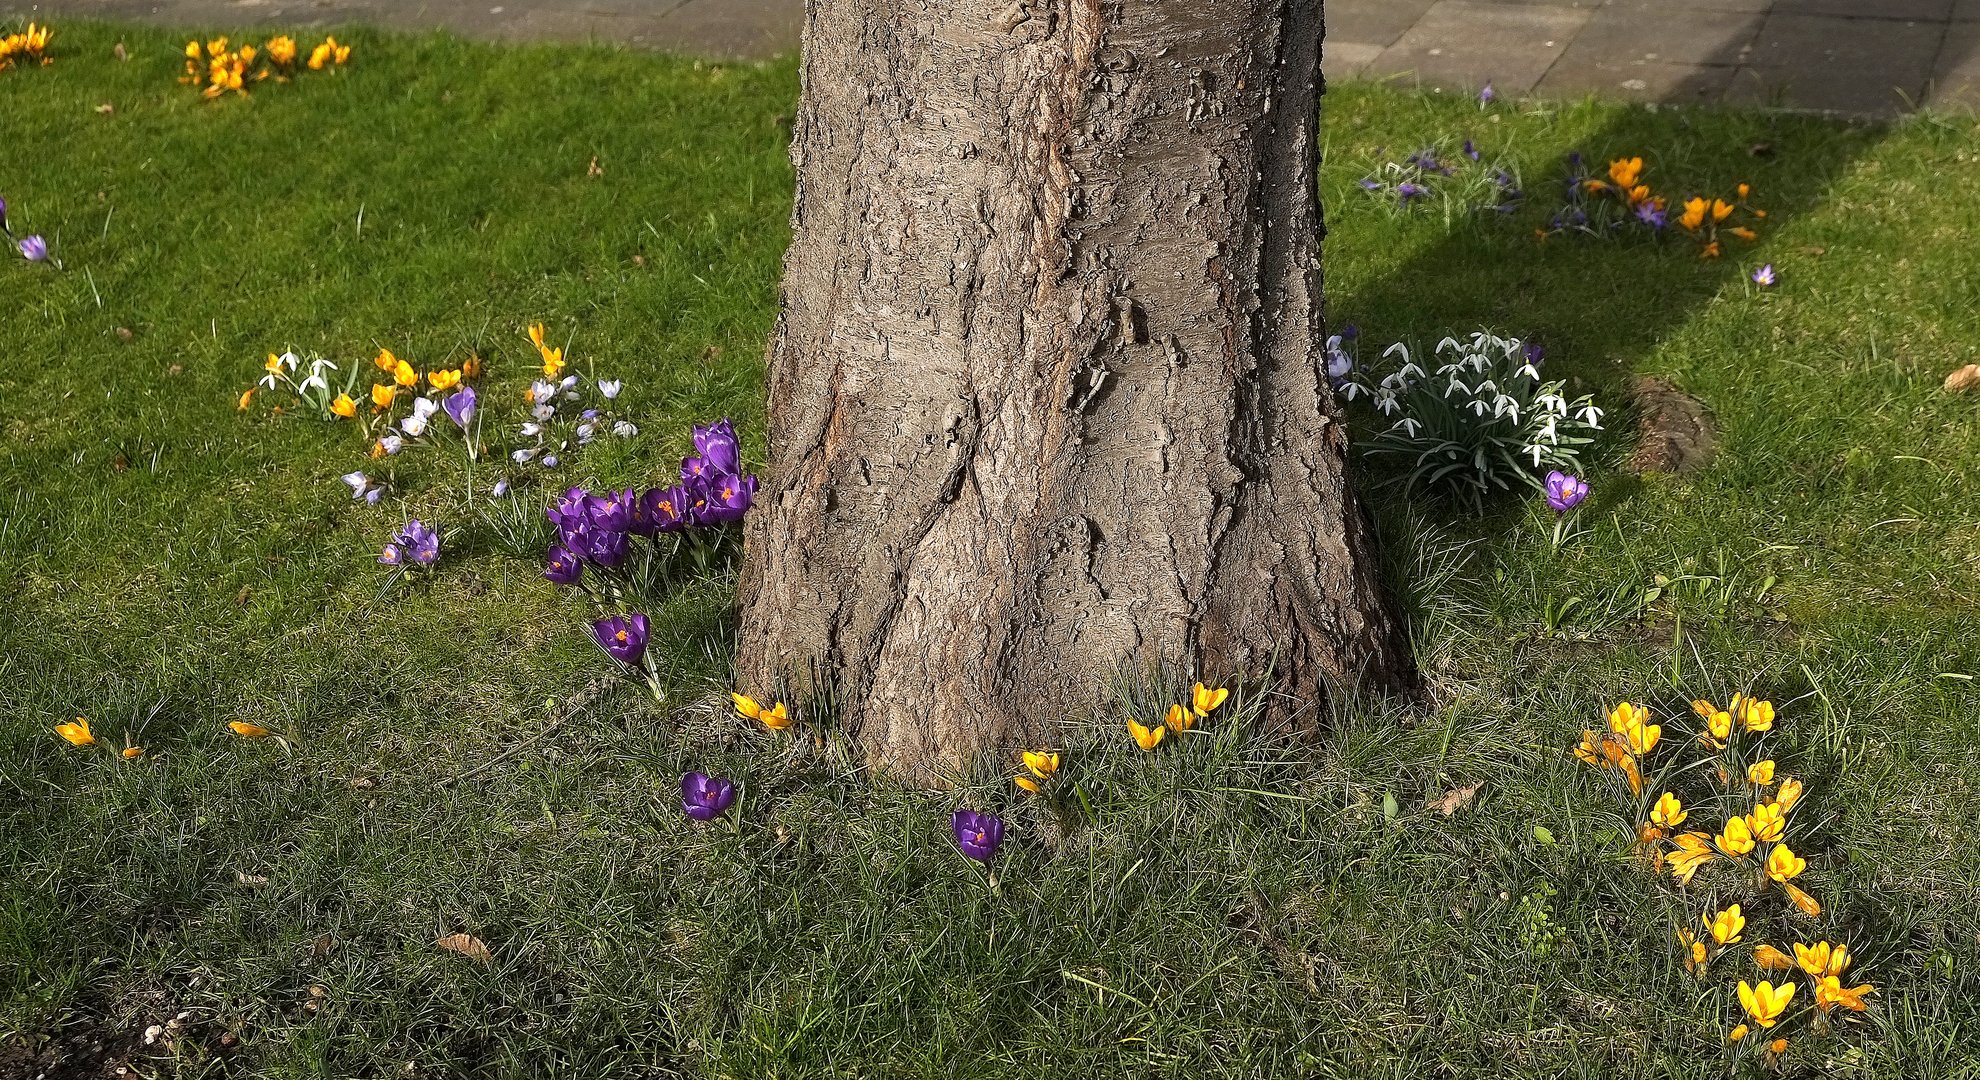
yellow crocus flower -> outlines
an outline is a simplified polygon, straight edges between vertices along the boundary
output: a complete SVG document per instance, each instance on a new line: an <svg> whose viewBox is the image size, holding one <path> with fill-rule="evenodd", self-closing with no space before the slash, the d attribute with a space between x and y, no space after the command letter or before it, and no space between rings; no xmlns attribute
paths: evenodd
<svg viewBox="0 0 1980 1080"><path fill-rule="evenodd" d="M1812 896L1788 881L1781 881L1781 886L1787 893L1791 901L1805 914L1812 918L1820 916L1822 908L1818 901Z"/></svg>
<svg viewBox="0 0 1980 1080"><path fill-rule="evenodd" d="M545 326L540 321L532 324L527 328L528 336L532 343L539 351L543 350L545 338Z"/></svg>
<svg viewBox="0 0 1980 1080"><path fill-rule="evenodd" d="M1770 852L1767 862L1767 871L1769 878L1777 882L1785 883L1805 870L1807 864L1806 860L1796 855L1784 842L1776 845Z"/></svg>
<svg viewBox="0 0 1980 1080"><path fill-rule="evenodd" d="M1748 768L1747 775L1750 782L1756 785L1765 785L1772 782L1776 768L1775 760L1769 759L1755 763Z"/></svg>
<svg viewBox="0 0 1980 1080"><path fill-rule="evenodd" d="M1712 207L1712 215L1714 223L1722 222L1734 212L1735 206L1722 200L1714 199Z"/></svg>
<svg viewBox="0 0 1980 1080"><path fill-rule="evenodd" d="M1745 920L1739 906L1736 902L1715 915L1701 915L1701 920L1708 929L1713 939L1722 946L1736 944L1741 940Z"/></svg>
<svg viewBox="0 0 1980 1080"><path fill-rule="evenodd" d="M1137 745L1145 751L1152 751L1160 744L1168 729L1164 726L1159 724L1152 727L1145 727L1130 717L1127 721L1127 726Z"/></svg>
<svg viewBox="0 0 1980 1080"><path fill-rule="evenodd" d="M1795 961L1784 952L1768 944L1760 944L1753 948L1753 958L1758 966L1764 970L1791 970L1796 966Z"/></svg>
<svg viewBox="0 0 1980 1080"><path fill-rule="evenodd" d="M1745 819L1748 828L1754 839L1767 842L1779 841L1783 837L1785 829L1785 814L1778 805L1771 803L1758 804Z"/></svg>
<svg viewBox="0 0 1980 1080"><path fill-rule="evenodd" d="M256 388L251 387L241 394L237 402L237 411L245 411L249 406L253 397L256 392Z"/></svg>
<svg viewBox="0 0 1980 1080"><path fill-rule="evenodd" d="M347 418L354 417L356 412L356 402L346 393L341 393L330 404L330 411L338 417Z"/></svg>
<svg viewBox="0 0 1980 1080"><path fill-rule="evenodd" d="M382 371L391 372L396 370L400 362L394 353L388 348L382 348L373 362L376 367Z"/></svg>
<svg viewBox="0 0 1980 1080"><path fill-rule="evenodd" d="M1687 819L1689 813L1683 809L1681 801L1672 793L1664 792L1650 813L1650 820L1656 824L1668 828L1677 826Z"/></svg>
<svg viewBox="0 0 1980 1080"><path fill-rule="evenodd" d="M1229 692L1227 688L1210 689L1198 681L1192 689L1192 709L1199 716L1207 716L1225 701Z"/></svg>
<svg viewBox="0 0 1980 1080"><path fill-rule="evenodd" d="M1838 1005L1859 1012L1867 1010L1867 1005L1863 999L1865 995L1874 992L1875 988L1867 983L1851 988L1842 988L1839 977L1832 975L1825 975L1818 980L1815 991L1817 1008L1825 1012Z"/></svg>
<svg viewBox="0 0 1980 1080"><path fill-rule="evenodd" d="M1023 775L1019 775L1012 778L1015 784L1029 793L1036 794L1040 791L1040 786L1036 781Z"/></svg>
<svg viewBox="0 0 1980 1080"><path fill-rule="evenodd" d="M460 383L462 373L459 369L428 372L427 377L429 385L435 390L443 391L451 389Z"/></svg>
<svg viewBox="0 0 1980 1080"><path fill-rule="evenodd" d="M752 698L744 694L732 692L731 696L732 702L738 714L745 718L758 720L763 708Z"/></svg>
<svg viewBox="0 0 1980 1080"><path fill-rule="evenodd" d="M1593 731L1585 731L1581 743L1574 751L1576 757L1592 766L1598 767L1606 767L1601 742Z"/></svg>
<svg viewBox="0 0 1980 1080"><path fill-rule="evenodd" d="M1792 778L1784 778L1776 793L1775 804L1784 812L1790 809L1797 803L1803 792L1804 786L1800 780Z"/></svg>
<svg viewBox="0 0 1980 1080"><path fill-rule="evenodd" d="M418 384L419 376L416 370L407 362L400 359L393 370L394 381L399 385L410 389Z"/></svg>
<svg viewBox="0 0 1980 1080"><path fill-rule="evenodd" d="M264 364L264 370L273 373L280 373L283 369L284 365L280 356L271 352L268 354L267 359Z"/></svg>
<svg viewBox="0 0 1980 1080"><path fill-rule="evenodd" d="M1023 759L1026 766L1038 779L1048 779L1058 770L1060 763L1060 755L1054 752L1036 751L1023 751Z"/></svg>
<svg viewBox="0 0 1980 1080"><path fill-rule="evenodd" d="M320 71L331 58L333 51L331 46L327 44L319 44L312 49L306 65L312 70Z"/></svg>
<svg viewBox="0 0 1980 1080"><path fill-rule="evenodd" d="M1729 1043L1735 1043L1741 1040L1748 1034L1750 1029L1744 1022L1735 1026L1728 1034L1727 1038Z"/></svg>
<svg viewBox="0 0 1980 1080"><path fill-rule="evenodd" d="M481 372L482 366L481 358L476 354L472 354L462 363L461 372L464 378L472 379L478 377Z"/></svg>
<svg viewBox="0 0 1980 1080"><path fill-rule="evenodd" d="M1703 198L1695 197L1685 202L1683 212L1679 220L1680 226L1687 230L1697 230L1702 225L1708 209L1707 202Z"/></svg>
<svg viewBox="0 0 1980 1080"><path fill-rule="evenodd" d="M394 384L384 383L374 383L371 389L370 395L375 411L383 411L391 406L397 393L397 388Z"/></svg>
<svg viewBox="0 0 1980 1080"><path fill-rule="evenodd" d="M256 739L267 737L273 733L268 729L245 721L234 721L229 723L230 729L240 736Z"/></svg>
<svg viewBox="0 0 1980 1080"><path fill-rule="evenodd" d="M95 741L86 718L79 716L72 722L57 725L54 730L58 735L73 745L80 747L92 745Z"/></svg>
<svg viewBox="0 0 1980 1080"><path fill-rule="evenodd" d="M1196 718L1190 711L1186 710L1179 704L1173 704L1166 715L1165 720L1165 725L1178 733L1189 730L1195 726Z"/></svg>
<svg viewBox="0 0 1980 1080"><path fill-rule="evenodd" d="M1840 976L1848 967L1851 961L1846 945L1833 945L1825 939L1812 945L1796 943L1793 947L1797 963L1810 976L1819 977L1827 975Z"/></svg>
<svg viewBox="0 0 1980 1080"><path fill-rule="evenodd" d="M130 746L121 751L121 756L127 760L134 759L143 755L145 751L143 747L135 746Z"/></svg>
<svg viewBox="0 0 1980 1080"><path fill-rule="evenodd" d="M1623 734L1629 746L1639 756L1646 756L1656 747L1661 735L1661 726L1638 723Z"/></svg>
<svg viewBox="0 0 1980 1080"><path fill-rule="evenodd" d="M1648 720L1649 716L1647 708L1624 701L1615 706L1608 715L1608 721L1611 731L1620 735L1626 735L1631 728L1640 726Z"/></svg>
<svg viewBox="0 0 1980 1080"><path fill-rule="evenodd" d="M1747 821L1743 818L1735 817L1727 821L1722 832L1712 838L1719 850L1730 856L1739 857L1749 853L1755 848L1755 841Z"/></svg>
<svg viewBox="0 0 1980 1080"><path fill-rule="evenodd" d="M1767 980L1753 986L1742 980L1737 987L1737 993L1740 1003L1747 1013L1761 1028L1770 1028L1778 1021L1793 997L1797 988L1794 983L1784 983L1777 988Z"/></svg>
<svg viewBox="0 0 1980 1080"><path fill-rule="evenodd" d="M773 707L761 710L756 718L768 729L774 731L780 731L789 727L792 721L785 703L779 701Z"/></svg>
<svg viewBox="0 0 1980 1080"><path fill-rule="evenodd" d="M542 370L545 378L554 379L560 375L566 364L561 347L544 348L541 353L543 362Z"/></svg>
<svg viewBox="0 0 1980 1080"><path fill-rule="evenodd" d="M1691 832L1678 835L1672 839L1678 850L1667 857L1673 876L1682 884L1688 884L1698 868L1715 857L1715 852L1711 844L1711 838L1701 832Z"/></svg>
<svg viewBox="0 0 1980 1080"><path fill-rule="evenodd" d="M1607 173L1618 187L1626 189L1635 187L1643 169L1643 159L1639 157L1611 161Z"/></svg>
<svg viewBox="0 0 1980 1080"><path fill-rule="evenodd" d="M293 63L297 55L297 47L293 39L285 35L277 35L269 40L266 46L269 57L274 63L286 67Z"/></svg>

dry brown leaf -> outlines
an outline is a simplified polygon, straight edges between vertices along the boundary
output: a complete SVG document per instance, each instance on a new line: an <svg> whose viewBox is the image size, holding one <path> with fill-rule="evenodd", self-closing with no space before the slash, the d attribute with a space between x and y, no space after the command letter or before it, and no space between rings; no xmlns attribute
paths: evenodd
<svg viewBox="0 0 1980 1080"><path fill-rule="evenodd" d="M114 112L114 105L109 102L105 102L95 107L95 111L99 114L110 114Z"/></svg>
<svg viewBox="0 0 1980 1080"><path fill-rule="evenodd" d="M120 41L115 46L113 50L113 55L115 59L121 61L128 61L128 52L124 43Z"/></svg>
<svg viewBox="0 0 1980 1080"><path fill-rule="evenodd" d="M1466 787L1450 789L1440 797L1426 801L1427 808L1436 810L1448 818L1472 803L1483 782Z"/></svg>
<svg viewBox="0 0 1980 1080"><path fill-rule="evenodd" d="M244 885L265 885L269 879L265 876L249 874L237 869L236 873L237 883Z"/></svg>
<svg viewBox="0 0 1980 1080"><path fill-rule="evenodd" d="M325 933L316 938L311 947L311 951L313 959L322 959L328 956L337 946L337 942L333 935Z"/></svg>
<svg viewBox="0 0 1980 1080"><path fill-rule="evenodd" d="M492 954L483 942L471 935L464 933L459 933L438 939L435 944L440 948L460 954L483 964L492 963Z"/></svg>
<svg viewBox="0 0 1980 1080"><path fill-rule="evenodd" d="M1947 393L1961 393L1980 389L1980 364L1969 364L1953 372L1946 377L1943 387Z"/></svg>
<svg viewBox="0 0 1980 1080"><path fill-rule="evenodd" d="M593 156L590 161L587 172L587 176L594 177L602 176L604 171L600 165L596 156Z"/></svg>

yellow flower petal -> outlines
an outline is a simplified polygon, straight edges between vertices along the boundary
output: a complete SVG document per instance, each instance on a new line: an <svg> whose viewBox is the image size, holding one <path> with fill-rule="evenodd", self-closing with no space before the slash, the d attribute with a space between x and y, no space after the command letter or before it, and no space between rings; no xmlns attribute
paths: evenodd
<svg viewBox="0 0 1980 1080"><path fill-rule="evenodd" d="M752 719L757 719L762 711L761 707L754 699L742 694L732 692L731 699L738 714L745 718Z"/></svg>
<svg viewBox="0 0 1980 1080"><path fill-rule="evenodd" d="M57 734L73 745L80 747L92 745L95 740L90 730L88 721L79 715L74 722L59 724L54 729Z"/></svg>
<svg viewBox="0 0 1980 1080"><path fill-rule="evenodd" d="M273 733L270 730L254 724L242 721L234 721L229 723L230 729L242 737L258 739L266 737Z"/></svg>

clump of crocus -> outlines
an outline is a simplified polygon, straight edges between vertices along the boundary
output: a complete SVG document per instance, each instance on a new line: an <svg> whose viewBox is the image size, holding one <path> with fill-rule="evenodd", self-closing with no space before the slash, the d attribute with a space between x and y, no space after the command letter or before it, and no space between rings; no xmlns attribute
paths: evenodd
<svg viewBox="0 0 1980 1080"><path fill-rule="evenodd" d="M1373 173L1359 181L1360 189L1402 210L1442 200L1478 210L1492 210L1506 215L1517 210L1524 197L1518 180L1506 165L1484 163L1484 154L1472 139L1464 139L1459 149L1453 152L1443 143L1428 146L1397 161L1382 162Z"/></svg>
<svg viewBox="0 0 1980 1080"><path fill-rule="evenodd" d="M785 702L779 701L772 706L766 707L747 695L731 692L731 699L737 714L747 719L756 720L772 731L781 731L790 727L792 720Z"/></svg>
<svg viewBox="0 0 1980 1080"><path fill-rule="evenodd" d="M1041 790L1041 785L1052 778L1060 767L1060 753L1045 750L1035 751L1028 750L1023 752L1022 756L1025 767L1029 772L1029 776L1021 774L1013 778L1015 784L1024 790L1037 795Z"/></svg>
<svg viewBox="0 0 1980 1080"><path fill-rule="evenodd" d="M681 782L683 812L689 817L700 822L712 821L727 811L736 799L736 785L729 779L710 776L695 770L684 775Z"/></svg>
<svg viewBox="0 0 1980 1080"><path fill-rule="evenodd" d="M543 375L524 394L530 417L521 426L520 433L533 444L516 448L509 456L515 465L554 470L564 464L573 447L585 447L606 432L618 438L631 438L639 431L630 420L610 415L606 411L622 392L623 380L598 380L594 386L601 400L586 401L585 379L579 374L563 374L568 363L563 347L546 344L544 326L539 322L528 327L528 337L540 356Z"/></svg>
<svg viewBox="0 0 1980 1080"><path fill-rule="evenodd" d="M413 519L397 532L385 546L377 559L380 564L400 568L430 568L438 561L440 550L440 538L437 532L418 519Z"/></svg>
<svg viewBox="0 0 1980 1080"><path fill-rule="evenodd" d="M261 49L249 42L234 47L229 38L222 36L204 42L189 40L184 49L184 72L179 82L201 87L202 96L210 101L232 92L244 96L253 84L272 78L285 83L296 75L300 53L298 43L287 34L271 37ZM349 59L350 49L330 38L310 51L306 66L314 72L341 65Z"/></svg>
<svg viewBox="0 0 1980 1080"><path fill-rule="evenodd" d="M1005 827L1003 820L993 813L959 809L952 814L951 823L952 833L963 855L986 866L993 861L1002 843Z"/></svg>
<svg viewBox="0 0 1980 1080"><path fill-rule="evenodd" d="M0 72L19 64L31 64L35 66L44 66L52 63L53 59L45 54L52 37L52 28L30 22L23 31L0 36Z"/></svg>
<svg viewBox="0 0 1980 1080"><path fill-rule="evenodd" d="M1641 155L1613 159L1603 175L1589 177L1581 154L1570 154L1565 203L1545 227L1536 231L1541 238L1568 232L1599 236L1634 234L1651 238L1666 235L1674 223L1678 234L1698 241L1703 257L1716 258L1722 253L1721 233L1747 241L1758 239L1752 224L1766 217L1766 212L1747 205L1751 185L1739 183L1735 201L1695 196L1681 201L1652 190Z"/></svg>

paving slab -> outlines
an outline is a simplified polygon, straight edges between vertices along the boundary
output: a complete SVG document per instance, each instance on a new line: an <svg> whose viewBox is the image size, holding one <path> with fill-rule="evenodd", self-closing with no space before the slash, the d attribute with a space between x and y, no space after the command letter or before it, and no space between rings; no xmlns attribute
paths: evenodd
<svg viewBox="0 0 1980 1080"><path fill-rule="evenodd" d="M1369 67L1384 51L1385 46L1378 44L1365 44L1329 39L1323 40L1322 55L1322 69L1328 79L1337 81L1357 78L1364 74Z"/></svg>
<svg viewBox="0 0 1980 1080"><path fill-rule="evenodd" d="M1772 10L1783 13L1814 14L1905 20L1944 21L1949 16L1955 0L1774 0Z"/></svg>
<svg viewBox="0 0 1980 1080"><path fill-rule="evenodd" d="M1931 87L1928 92L1928 102L1935 106L1948 106L1980 110L1980 21L1955 23L1950 26L1932 75Z"/></svg>
<svg viewBox="0 0 1980 1080"><path fill-rule="evenodd" d="M1337 0L1324 6L1324 43L1341 42L1385 47L1392 44L1417 22L1434 4L1435 0Z"/></svg>
<svg viewBox="0 0 1980 1080"><path fill-rule="evenodd" d="M1718 102L1732 81L1735 69L1731 66L1670 63L1646 60L1620 61L1561 58L1548 72L1534 90L1539 97L1572 98L1590 94L1643 102L1704 105Z"/></svg>
<svg viewBox="0 0 1980 1080"><path fill-rule="evenodd" d="M1471 92L1489 81L1502 93L1521 95L1531 91L1593 13L1595 8L1476 0L1440 0L1368 68L1370 76L1413 76L1421 85Z"/></svg>
<svg viewBox="0 0 1980 1080"><path fill-rule="evenodd" d="M1747 51L1758 35L1765 17L1760 14L1701 10L1676 13L1655 5L1611 5L1594 13L1562 56L1562 63L1571 61L1589 64L1647 61L1666 64L1735 66L1747 59Z"/></svg>
<svg viewBox="0 0 1980 1080"><path fill-rule="evenodd" d="M1922 101L1927 82L1938 59L1947 28L1944 22L1913 22L1777 12L1767 15L1747 61L1736 71L1725 98L1728 102L1886 116L1898 114Z"/></svg>

